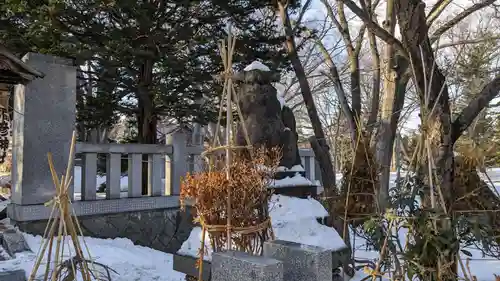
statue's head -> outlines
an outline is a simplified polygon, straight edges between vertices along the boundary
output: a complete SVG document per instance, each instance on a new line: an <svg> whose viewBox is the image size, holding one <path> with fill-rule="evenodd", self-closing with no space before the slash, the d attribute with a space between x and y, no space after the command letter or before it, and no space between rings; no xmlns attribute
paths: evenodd
<svg viewBox="0 0 500 281"><path fill-rule="evenodd" d="M259 62L256 61L249 65L241 72L234 75L233 78L238 87L238 95L241 109L243 114L247 115L251 113L261 113L267 116L272 113L272 115L280 111L281 107L277 97L277 92L272 83L278 81L279 76L272 73L268 67Z"/></svg>
<svg viewBox="0 0 500 281"><path fill-rule="evenodd" d="M280 79L279 73L273 72L265 65L258 61L255 61L250 64L244 68L244 70L233 75L233 81L238 84L244 83L251 84L255 83L262 84L270 84L274 82L278 82Z"/></svg>

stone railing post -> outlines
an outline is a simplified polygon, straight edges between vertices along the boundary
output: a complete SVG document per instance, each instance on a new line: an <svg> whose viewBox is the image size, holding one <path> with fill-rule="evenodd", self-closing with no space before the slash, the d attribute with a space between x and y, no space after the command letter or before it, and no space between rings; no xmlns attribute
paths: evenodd
<svg viewBox="0 0 500 281"><path fill-rule="evenodd" d="M12 203L20 205L29 205L42 204L50 200L55 194L55 190L47 160L47 152L52 153L55 168L58 173L65 172L72 134L75 127L76 85L76 68L72 60L52 56L33 53L29 53L22 58L24 62L45 74L45 78L35 80L27 85L17 85L15 89L14 104L12 168Z"/></svg>
<svg viewBox="0 0 500 281"><path fill-rule="evenodd" d="M167 183L167 177L169 177L170 186L170 190L166 190L166 195L179 195L180 193L181 178L185 176L188 170L187 155L187 137L185 132L181 131L177 131L166 137L167 139L166 144L172 145L173 149L173 153L170 158L170 161L166 161L165 166L165 179Z"/></svg>

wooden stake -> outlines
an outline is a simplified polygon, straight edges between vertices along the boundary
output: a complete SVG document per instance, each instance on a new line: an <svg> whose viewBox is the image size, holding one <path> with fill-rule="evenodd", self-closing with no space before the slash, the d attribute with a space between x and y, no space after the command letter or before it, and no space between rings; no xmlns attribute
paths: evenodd
<svg viewBox="0 0 500 281"><path fill-rule="evenodd" d="M226 64L225 68L227 85L226 92L226 132L226 176L229 182L231 182L231 170L230 172L232 148L231 129L233 120L232 111L232 94L231 96L232 82L231 76L232 74L232 62L231 57L232 45L232 38L231 31L229 28L228 43L228 47L229 55L225 50L225 45L223 42L224 51L226 58L225 62ZM227 250L231 250L231 218L232 214L231 203L231 185L229 183L227 193L227 236Z"/></svg>

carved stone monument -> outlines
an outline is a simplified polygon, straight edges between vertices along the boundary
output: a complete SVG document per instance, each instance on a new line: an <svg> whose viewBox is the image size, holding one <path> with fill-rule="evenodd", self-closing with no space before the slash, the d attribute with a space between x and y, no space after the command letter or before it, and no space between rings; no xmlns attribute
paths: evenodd
<svg viewBox="0 0 500 281"><path fill-rule="evenodd" d="M278 96L277 90L272 83L279 81L279 75L274 73L266 66L259 62L253 62L242 71L234 75L233 79L237 86L238 101L243 117L242 123L247 130L250 143L253 147L264 147L268 149L275 147L280 147L282 154L278 170L274 177L275 181L273 187L275 194L282 194L299 197L315 196L316 192L316 186L305 178L305 171L302 166L297 143L298 137L296 130L296 121L292 110L284 104L283 98ZM236 140L237 144L243 146L247 144L243 128L239 127Z"/></svg>
<svg viewBox="0 0 500 281"><path fill-rule="evenodd" d="M282 148L282 158L279 165L287 169L301 164L297 143L298 136L296 130L296 125L295 118L291 109L286 106L278 97L276 88L271 84L278 81L279 76L272 73L265 65L255 62L250 65L242 72L238 73L234 76L234 80L238 85L238 91L239 105L241 109L243 117L243 123L248 132L249 138L252 146L269 148L278 147ZM237 138L237 145L247 145L243 130L239 128Z"/></svg>

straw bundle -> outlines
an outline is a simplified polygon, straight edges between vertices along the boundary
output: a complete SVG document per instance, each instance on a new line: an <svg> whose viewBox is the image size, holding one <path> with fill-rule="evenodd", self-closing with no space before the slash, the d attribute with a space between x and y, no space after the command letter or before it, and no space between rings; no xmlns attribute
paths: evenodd
<svg viewBox="0 0 500 281"><path fill-rule="evenodd" d="M83 236L81 228L77 219L73 214L70 197L68 191L72 178L71 174L73 162L76 136L76 132L73 132L68 162L65 175L58 177L53 164L52 154L48 153L48 161L53 180L56 190L56 196L44 205L48 206L52 206L51 214L45 229L43 242L37 254L36 262L29 277L29 281L38 280L40 279L37 274L44 258L47 257L45 264L45 268L42 280L47 281L68 281L80 279L84 281L99 280L111 280L109 270L105 265L94 263L89 258L85 258L84 250L78 239L78 235ZM89 269L95 265L98 265L104 268L107 274L99 274L94 270ZM71 256L70 258L64 257L64 253L66 246ZM84 242L87 256L91 256ZM72 246L74 253L70 252ZM51 272L51 265L54 266Z"/></svg>
<svg viewBox="0 0 500 281"><path fill-rule="evenodd" d="M363 224L365 220L369 218L375 214L377 207L375 192L378 185L377 167L373 153L370 148L366 145L367 141L359 140L355 150L353 159L344 165L342 172L343 175L340 187L340 196L335 198L335 209L336 213L345 215L345 219L353 226L358 226Z"/></svg>
<svg viewBox="0 0 500 281"><path fill-rule="evenodd" d="M198 278L201 280L206 231L210 234L211 243L214 251L222 251L224 243L226 249L234 249L260 255L262 251L263 243L273 236L267 205L269 195L267 188L279 163L279 150L261 150L257 151L252 147L247 130L243 124L243 116L238 103L238 99L232 79L232 58L236 41L229 29L229 37L227 43L223 39L219 46L224 68L223 77L224 84L218 119L211 148L201 154L207 161L208 170L194 175L187 175L181 187L181 200L194 199L198 217L198 221L202 227L202 239L198 262L199 274ZM243 146L234 146L233 123L240 123L247 145ZM223 108L226 108L225 145L220 145L219 132L224 131L221 127ZM233 119L233 112L235 108L240 121ZM262 169L263 165L267 165L266 169Z"/></svg>
<svg viewBox="0 0 500 281"><path fill-rule="evenodd" d="M198 216L197 220L210 235L212 247L215 251L223 250L227 242L226 227L228 208L227 202L228 190L232 192L232 199L230 203L231 214L231 231L232 249L261 255L263 242L272 237L268 208L268 198L271 192L267 189L277 168L279 161L278 152L274 152L276 156L271 160L273 164L269 165L269 153L263 150L254 151L254 157L250 160L244 158L236 157L229 167L213 168L206 171L194 174L188 174L182 183L180 196L183 206L186 199L193 199L195 208ZM226 176L227 168L231 171L232 176L229 180ZM204 255L204 251L199 254Z"/></svg>

